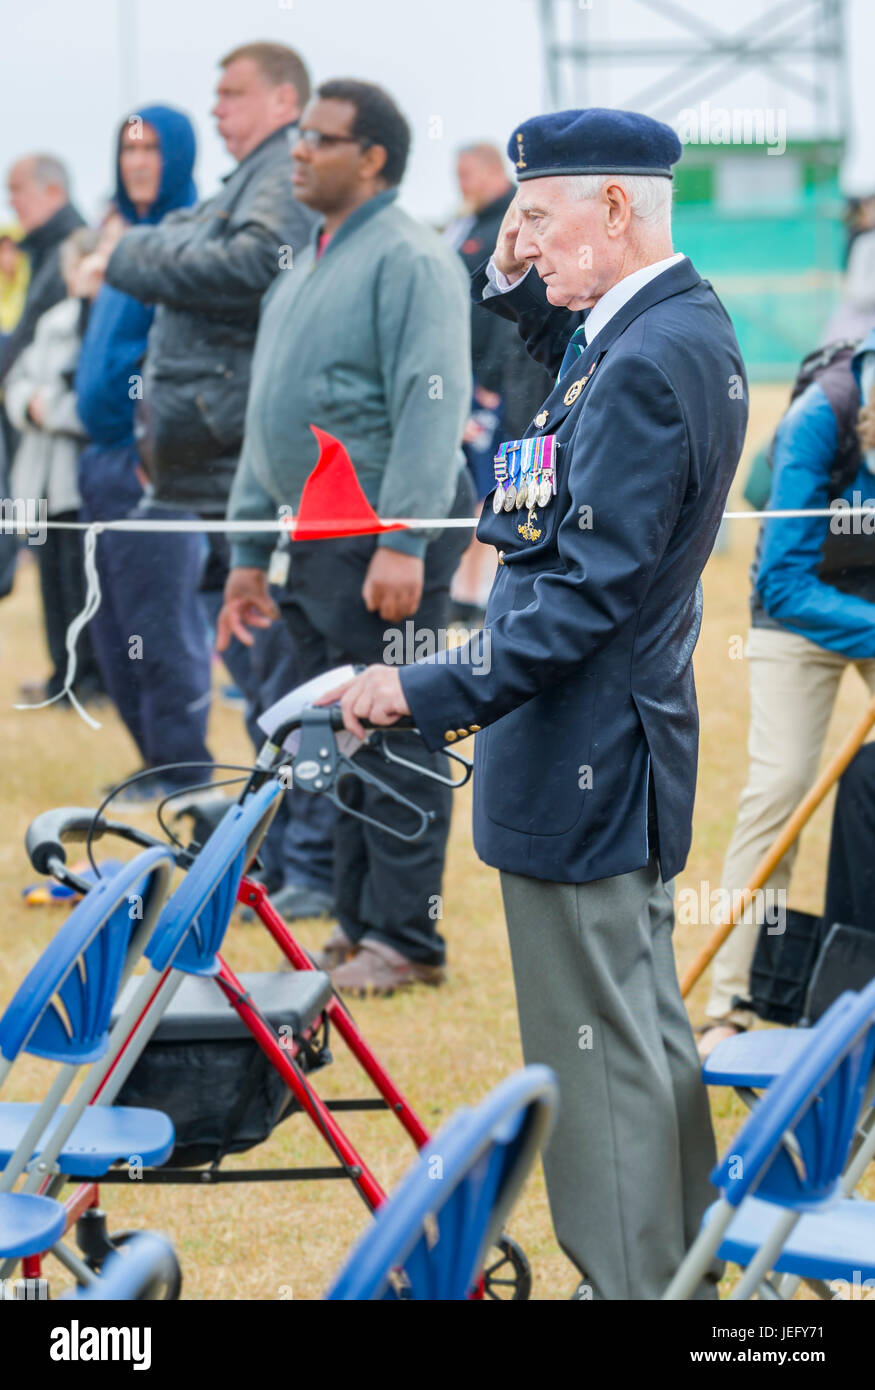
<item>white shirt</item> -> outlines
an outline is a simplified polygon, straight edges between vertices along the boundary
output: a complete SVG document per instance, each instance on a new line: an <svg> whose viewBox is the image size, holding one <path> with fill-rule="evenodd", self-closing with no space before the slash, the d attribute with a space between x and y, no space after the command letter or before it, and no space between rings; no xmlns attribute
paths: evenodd
<svg viewBox="0 0 875 1390"><path fill-rule="evenodd" d="M588 314L585 324L585 338L588 346L596 335L623 306L641 289L669 267L685 259L684 253L679 252L642 268L622 278L602 296ZM525 277L533 271L532 265L518 280L511 282L495 265L491 257L486 270L488 282L483 294L484 299L496 294L505 293L520 284Z"/></svg>

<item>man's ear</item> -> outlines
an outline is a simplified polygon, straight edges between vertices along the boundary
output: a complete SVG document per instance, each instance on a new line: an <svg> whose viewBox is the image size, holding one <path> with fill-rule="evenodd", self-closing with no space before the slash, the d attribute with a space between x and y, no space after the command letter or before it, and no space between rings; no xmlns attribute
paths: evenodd
<svg viewBox="0 0 875 1390"><path fill-rule="evenodd" d="M631 219L631 205L625 189L620 184L607 184L604 190L605 199L607 203L606 224L606 231L609 236L615 237L625 232Z"/></svg>
<svg viewBox="0 0 875 1390"><path fill-rule="evenodd" d="M277 108L283 112L290 122L299 120L301 113L301 108L297 90L293 83L281 83L275 90Z"/></svg>
<svg viewBox="0 0 875 1390"><path fill-rule="evenodd" d="M372 145L362 154L361 172L364 177L368 179L380 177L387 161L387 152L384 146L378 145Z"/></svg>

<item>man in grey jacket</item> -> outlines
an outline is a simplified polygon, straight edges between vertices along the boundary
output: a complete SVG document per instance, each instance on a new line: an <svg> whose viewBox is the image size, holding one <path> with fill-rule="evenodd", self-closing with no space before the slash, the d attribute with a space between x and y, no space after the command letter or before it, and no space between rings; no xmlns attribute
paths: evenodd
<svg viewBox="0 0 875 1390"><path fill-rule="evenodd" d="M294 148L293 186L298 199L324 215L314 242L274 284L262 308L242 453L228 512L233 520L271 519L283 503L297 509L305 482L318 458L311 423L336 436L346 448L366 497L381 517L470 515L474 500L460 447L471 392L470 333L467 282L460 261L435 233L412 220L394 203L409 149L409 127L388 94L370 84L348 80L325 83L303 113ZM407 530L294 544L284 617L294 636L302 681L342 662L392 661L414 621L418 639L440 642L447 623L449 583L469 535L458 528L432 536ZM321 958L340 988L386 992L411 981L437 983L443 978L444 944L437 930L451 794L448 789L399 767L391 770L400 792L435 813L428 832L412 845L345 815L338 818L335 842L335 898L338 923ZM277 618L266 575L273 540L262 532L236 537L219 631L220 647L233 636L250 643L247 626L264 627ZM356 808L382 821L394 813L402 830L404 811L363 787ZM436 764L421 748L409 755ZM381 759L377 775L389 776Z"/></svg>

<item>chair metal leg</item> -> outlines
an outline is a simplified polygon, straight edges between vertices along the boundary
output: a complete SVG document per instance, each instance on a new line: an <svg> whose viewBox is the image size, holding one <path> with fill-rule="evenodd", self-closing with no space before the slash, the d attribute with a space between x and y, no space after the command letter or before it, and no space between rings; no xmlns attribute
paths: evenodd
<svg viewBox="0 0 875 1390"><path fill-rule="evenodd" d="M718 1204L708 1224L702 1227L663 1296L663 1301L682 1301L690 1297L706 1274L714 1254L719 1245L723 1235L735 1215L735 1208L722 1199Z"/></svg>
<svg viewBox="0 0 875 1390"><path fill-rule="evenodd" d="M756 1291L765 1274L772 1268L790 1233L800 1219L800 1213L794 1210L788 1210L781 1213L765 1241L756 1253L741 1279L730 1295L730 1301L748 1300Z"/></svg>

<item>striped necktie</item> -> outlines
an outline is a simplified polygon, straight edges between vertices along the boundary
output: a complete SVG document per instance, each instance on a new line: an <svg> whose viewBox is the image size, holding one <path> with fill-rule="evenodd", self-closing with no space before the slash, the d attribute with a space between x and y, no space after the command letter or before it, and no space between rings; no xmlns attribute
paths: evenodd
<svg viewBox="0 0 875 1390"><path fill-rule="evenodd" d="M566 348L556 381L558 383L567 371L586 350L585 323L573 333Z"/></svg>

